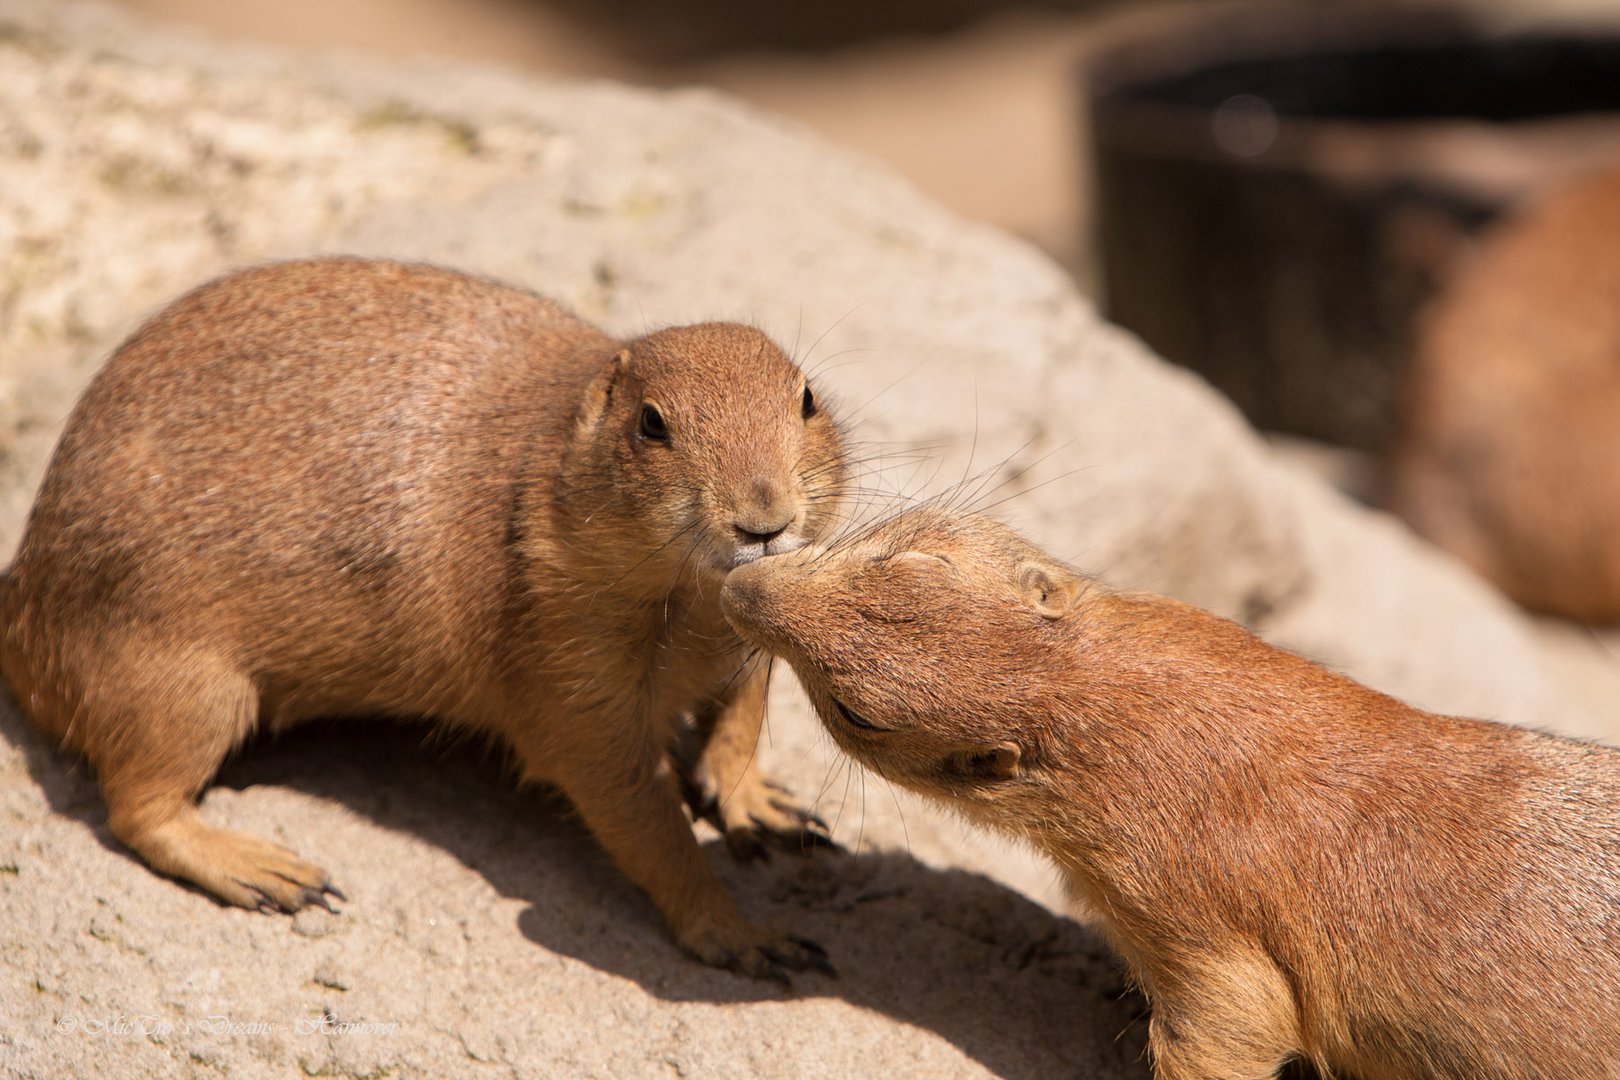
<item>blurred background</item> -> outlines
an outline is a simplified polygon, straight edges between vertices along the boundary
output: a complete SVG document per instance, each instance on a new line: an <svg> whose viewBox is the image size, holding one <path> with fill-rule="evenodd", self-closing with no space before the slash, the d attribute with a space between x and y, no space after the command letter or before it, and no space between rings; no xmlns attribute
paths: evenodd
<svg viewBox="0 0 1620 1080"><path fill-rule="evenodd" d="M1029 238L1093 286L1085 76L1090 61L1122 38L1167 36L1192 41L1202 15L1234 6L1189 0L828 0L812 4L761 4L730 0L287 0L272 5L243 0L117 0L125 7L174 24L195 26L224 37L359 50L389 56L436 55L493 61L540 73L668 86L709 85L799 121L841 144L884 159L925 191L968 217L989 221ZM1461 7L1490 26L1554 25L1600 18L1616 7L1610 0L1467 0ZM1285 6L1327 14L1366 7L1356 0L1337 3L1243 5L1264 22Z"/></svg>
<svg viewBox="0 0 1620 1080"><path fill-rule="evenodd" d="M502 62L533 72L665 86L709 85L801 122L839 143L886 160L930 194L969 217L990 221L1030 238L1073 269L1082 267L1085 202L1080 153L1083 130L1076 62L1098 32L1104 5L1067 0L825 0L811 4L765 4L723 0L288 0L272 5L240 0L124 0L125 6L162 20L204 28L216 34L283 44L330 46L395 56L436 55Z"/></svg>
<svg viewBox="0 0 1620 1080"><path fill-rule="evenodd" d="M1114 0L827 0L811 5L716 0L285 0L122 0L141 14L226 37L399 56L430 55L490 61L545 75L721 89L884 161L961 215L1005 228L1044 249L1115 319L1168 359L1199 371L1283 449L1365 503L1389 508L1531 609L1608 622L1620 612L1620 478L1620 382L1620 326L1587 325L1620 297L1598 288L1574 311L1565 276L1604 262L1604 248L1551 237L1493 261L1498 225L1620 162L1620 6L1609 0L1462 0L1454 4ZM1492 364L1476 363L1484 341L1502 342L1503 327L1482 318L1519 276L1546 290ZM1528 395L1529 371L1606 363L1615 371L1599 394L1590 380L1542 379ZM1476 265L1473 299L1444 299L1454 279Z"/></svg>

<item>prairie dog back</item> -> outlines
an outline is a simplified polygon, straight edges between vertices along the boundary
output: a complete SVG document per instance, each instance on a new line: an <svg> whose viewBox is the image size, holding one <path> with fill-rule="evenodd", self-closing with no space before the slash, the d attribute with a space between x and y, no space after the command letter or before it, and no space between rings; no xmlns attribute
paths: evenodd
<svg viewBox="0 0 1620 1080"><path fill-rule="evenodd" d="M561 443L568 416L555 405L578 397L615 342L553 303L530 294L435 268L336 259L318 264L274 264L192 292L139 330L95 379L71 416L42 488L4 595L29 601L28 620L52 625L78 619L133 620L168 635L234 639L253 667L274 673L332 648L376 662L422 636L460 634L492 659L506 559L503 524L522 453Z"/></svg>

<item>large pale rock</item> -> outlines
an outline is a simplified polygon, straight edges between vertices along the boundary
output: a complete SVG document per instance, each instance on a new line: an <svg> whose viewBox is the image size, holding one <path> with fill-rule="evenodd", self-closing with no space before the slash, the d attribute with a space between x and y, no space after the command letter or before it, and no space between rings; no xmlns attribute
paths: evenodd
<svg viewBox="0 0 1620 1080"><path fill-rule="evenodd" d="M1572 712L1545 677L1534 641L1502 602L1399 531L1276 461L1222 400L1103 322L1046 260L1003 235L953 219L880 170L712 95L551 83L465 68L373 66L353 59L218 47L81 6L6 0L0 7L0 552L9 552L70 402L110 347L167 297L229 267L277 256L348 252L428 259L524 282L620 332L714 316L752 319L790 345L855 420L870 492L991 507L1058 552L1119 584L1164 590L1244 620L1271 637L1426 706L1554 725ZM821 939L842 966L843 979L800 978L793 997L681 959L639 898L557 803L507 790L498 767L389 726L318 731L251 749L204 801L205 817L272 836L330 868L352 899L345 914L270 918L229 910L145 871L111 842L91 779L0 706L0 1069L19 1074L128 1076L255 1075L772 1076L1144 1076L1142 1001L1126 996L1098 940L1065 918L1048 867L940 816L836 758L786 681L774 695L765 758L819 805L853 854L722 869L747 911Z"/></svg>

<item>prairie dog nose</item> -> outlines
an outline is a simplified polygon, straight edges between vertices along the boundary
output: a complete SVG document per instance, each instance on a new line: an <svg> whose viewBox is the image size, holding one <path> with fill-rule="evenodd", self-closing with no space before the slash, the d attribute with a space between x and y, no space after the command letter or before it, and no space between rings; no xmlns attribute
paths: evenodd
<svg viewBox="0 0 1620 1080"><path fill-rule="evenodd" d="M734 521L734 528L740 540L744 543L751 543L767 544L781 535L792 522L791 516L779 524L760 524L756 521Z"/></svg>
<svg viewBox="0 0 1620 1080"><path fill-rule="evenodd" d="M793 524L799 510L781 483L762 476L752 482L750 493L752 497L748 505L739 507L733 516L732 524L740 541L746 544L758 543L766 544L778 537Z"/></svg>

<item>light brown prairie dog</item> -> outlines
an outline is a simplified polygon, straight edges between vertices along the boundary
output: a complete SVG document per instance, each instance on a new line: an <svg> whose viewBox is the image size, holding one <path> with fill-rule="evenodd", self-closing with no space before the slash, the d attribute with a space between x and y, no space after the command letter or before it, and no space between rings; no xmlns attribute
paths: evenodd
<svg viewBox="0 0 1620 1080"><path fill-rule="evenodd" d="M253 732L332 714L420 715L504 741L527 777L560 786L622 870L654 899L681 945L705 961L774 976L826 960L813 944L753 927L740 914L702 854L684 814L670 752L684 714L713 736L689 775L741 851L757 830L794 836L812 819L781 801L752 767L766 672L720 616L718 586L734 565L817 538L832 518L844 471L840 433L797 367L760 331L721 323L672 328L620 343L543 298L443 268L337 258L271 265L222 278L176 301L124 342L89 387L67 423L11 569L0 582L0 671L32 722L94 765L115 834L157 870L188 880L229 903L290 911L334 893L325 872L263 839L203 824L193 803L228 753Z"/></svg>
<svg viewBox="0 0 1620 1080"><path fill-rule="evenodd" d="M1474 258L1436 299L1418 338L1401 426L1390 467L1392 507L1422 535L1453 552L1527 608L1599 621L1620 620L1620 167L1563 186L1489 234Z"/></svg>
<svg viewBox="0 0 1620 1080"><path fill-rule="evenodd" d="M1596 1080L1620 1076L1620 752L1493 723L1426 714L1259 640L1237 625L1168 598L1107 592L995 523L924 508L831 549L762 559L730 574L721 603L742 636L790 661L838 745L867 767L983 823L1027 839L1057 862L1072 893L1097 920L1153 1002L1150 1043L1159 1080L1257 1080L1302 1057L1329 1075L1374 1080Z"/></svg>

